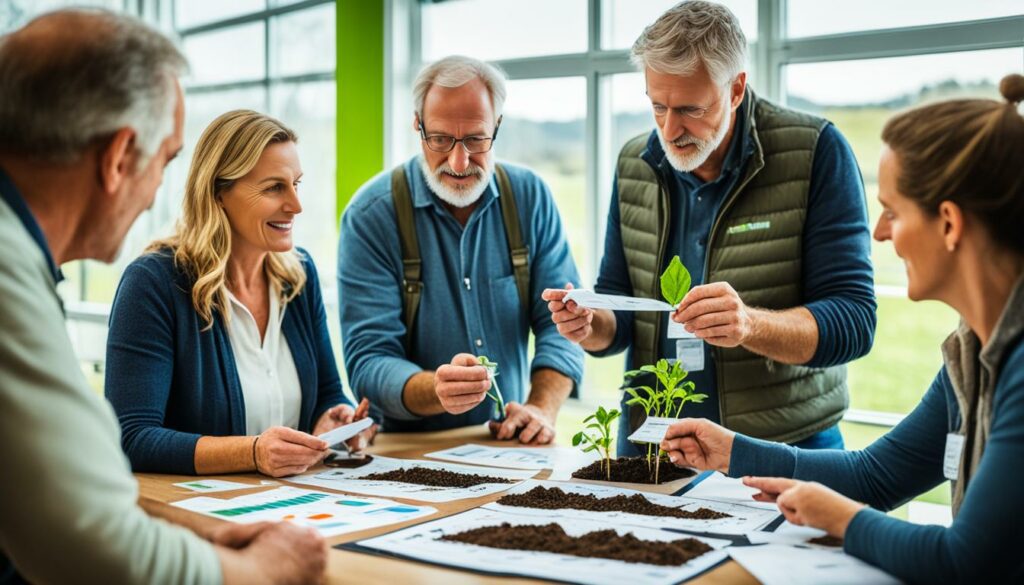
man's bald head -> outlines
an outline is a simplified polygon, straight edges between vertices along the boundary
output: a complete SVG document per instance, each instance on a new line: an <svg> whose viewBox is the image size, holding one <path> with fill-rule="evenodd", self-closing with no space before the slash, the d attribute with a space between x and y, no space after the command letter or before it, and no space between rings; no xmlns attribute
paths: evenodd
<svg viewBox="0 0 1024 585"><path fill-rule="evenodd" d="M186 60L170 40L136 19L102 10L62 10L38 17L19 30L0 38L0 151L55 162L72 162L95 141L105 139L121 128L131 128L136 132L135 145L145 158L153 154L174 129L174 110L177 98L176 80L186 69Z"/></svg>

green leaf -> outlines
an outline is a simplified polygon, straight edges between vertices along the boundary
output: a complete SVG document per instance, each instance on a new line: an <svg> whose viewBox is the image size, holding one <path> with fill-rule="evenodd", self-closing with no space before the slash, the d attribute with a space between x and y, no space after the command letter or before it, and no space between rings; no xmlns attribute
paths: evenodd
<svg viewBox="0 0 1024 585"><path fill-rule="evenodd" d="M599 446L595 443L594 443L585 449L583 449L584 454L585 453L598 450Z"/></svg>
<svg viewBox="0 0 1024 585"><path fill-rule="evenodd" d="M691 276L689 272L680 260L678 255L675 255L660 278L661 291L664 298L668 303L674 306L679 303L690 289L691 283Z"/></svg>
<svg viewBox="0 0 1024 585"><path fill-rule="evenodd" d="M575 448L577 446L582 442L583 442L584 433L582 431L575 434L572 439L572 444Z"/></svg>
<svg viewBox="0 0 1024 585"><path fill-rule="evenodd" d="M588 416L581 422L586 423L590 421L590 420L594 420L596 415L592 414Z"/></svg>

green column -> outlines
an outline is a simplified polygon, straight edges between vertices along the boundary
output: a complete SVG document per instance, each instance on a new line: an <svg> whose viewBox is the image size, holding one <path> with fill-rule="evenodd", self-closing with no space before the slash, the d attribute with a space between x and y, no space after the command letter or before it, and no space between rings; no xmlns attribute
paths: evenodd
<svg viewBox="0 0 1024 585"><path fill-rule="evenodd" d="M364 182L383 169L384 157L384 0L337 0L336 8L337 94L337 149L337 214L339 218L354 193Z"/></svg>

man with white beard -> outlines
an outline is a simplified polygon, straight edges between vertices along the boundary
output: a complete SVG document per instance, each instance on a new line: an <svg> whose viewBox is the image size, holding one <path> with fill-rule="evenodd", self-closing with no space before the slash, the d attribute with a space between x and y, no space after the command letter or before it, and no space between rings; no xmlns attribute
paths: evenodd
<svg viewBox="0 0 1024 585"><path fill-rule="evenodd" d="M550 190L538 176L525 168L495 163L492 147L498 133L506 92L504 75L492 65L466 57L448 57L425 67L415 80L413 128L421 138L422 154L370 180L355 194L342 219L338 269L341 328L346 369L355 394L369 398L388 431L430 431L490 422L495 437L542 445L554 439L556 414L582 377L583 351L559 334L540 295L545 288L580 282ZM500 376L498 385L477 359L481 355L498 364ZM499 386L505 408L499 408L487 397L494 394ZM535 336L533 361L526 360L530 330Z"/></svg>
<svg viewBox="0 0 1024 585"><path fill-rule="evenodd" d="M632 60L643 71L657 129L628 141L620 152L607 225L605 251L595 289L604 293L661 298L659 276L677 254L691 273L694 286L671 315L590 310L563 301L564 289L543 292L561 333L597 357L628 351L630 370L663 359L681 361L697 391L709 395L703 403L687 403L683 416L708 418L745 434L811 448L843 448L838 424L849 404L844 364L867 353L872 345L876 314L865 196L857 163L847 142L830 122L764 101L747 86L744 68L746 41L736 17L725 7L709 2L685 1L670 9L644 31L632 48ZM644 420L644 411L624 405L618 444L620 454L636 453L636 447L623 439ZM656 383L637 379L630 386Z"/></svg>

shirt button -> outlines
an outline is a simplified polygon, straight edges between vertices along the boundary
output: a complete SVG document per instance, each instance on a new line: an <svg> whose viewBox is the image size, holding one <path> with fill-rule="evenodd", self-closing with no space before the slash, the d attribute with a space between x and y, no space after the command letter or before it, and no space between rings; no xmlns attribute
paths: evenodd
<svg viewBox="0 0 1024 585"><path fill-rule="evenodd" d="M475 340L475 343L477 347L481 347L483 346L483 342L481 338L480 340L479 338Z"/></svg>

